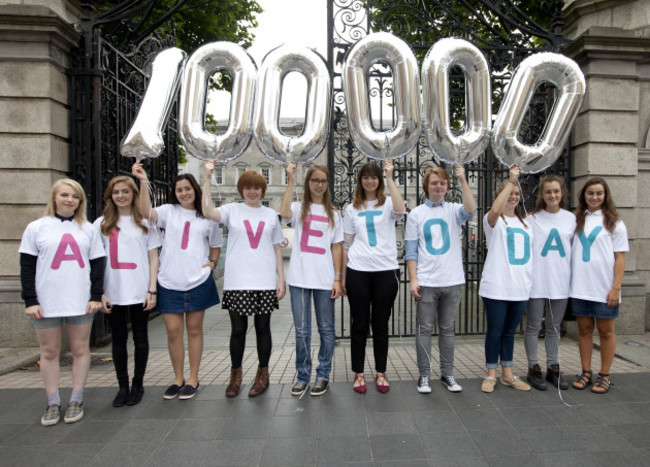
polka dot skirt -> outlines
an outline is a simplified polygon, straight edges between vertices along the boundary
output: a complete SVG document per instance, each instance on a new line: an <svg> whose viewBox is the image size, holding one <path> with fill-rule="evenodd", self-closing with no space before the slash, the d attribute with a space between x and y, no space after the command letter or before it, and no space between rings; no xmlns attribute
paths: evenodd
<svg viewBox="0 0 650 467"><path fill-rule="evenodd" d="M222 308L235 312L241 315L269 314L275 309L279 309L279 303L277 299L275 290L229 290L224 292L222 303Z"/></svg>

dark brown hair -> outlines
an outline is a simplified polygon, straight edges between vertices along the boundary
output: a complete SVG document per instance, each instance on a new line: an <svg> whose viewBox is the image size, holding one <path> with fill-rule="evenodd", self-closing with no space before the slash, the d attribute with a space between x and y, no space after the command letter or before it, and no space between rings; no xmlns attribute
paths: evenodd
<svg viewBox="0 0 650 467"><path fill-rule="evenodd" d="M531 214L547 209L546 203L543 198L544 184L552 182L557 182L560 186L561 194L561 198L559 206L562 209L566 209L567 205L566 194L567 192L564 178L555 174L548 174L541 177L538 184L537 195L534 209Z"/></svg>
<svg viewBox="0 0 650 467"><path fill-rule="evenodd" d="M521 202L515 207L515 215L524 226L526 229L529 226L525 223L524 218L522 211ZM509 179L504 179L500 184L497 190L496 195L497 197L506 187L510 183ZM521 189L518 183L515 188L519 189L520 193L520 200L521 198ZM502 212L501 217L507 225L507 222Z"/></svg>
<svg viewBox="0 0 650 467"><path fill-rule="evenodd" d="M180 204L179 200L177 199L175 191L177 183L183 180L187 180L193 188L195 196L194 203L194 207L198 216L203 217L201 201L202 197L202 191L195 178L192 174L186 173L177 176L173 181L169 199L171 204Z"/></svg>
<svg viewBox="0 0 650 467"><path fill-rule="evenodd" d="M356 185L353 200L353 205L355 209L360 209L366 200L365 197L365 191L363 188L361 181L363 176L374 176L378 178L378 185L376 193L377 199L377 206L381 206L385 203L386 197L384 194L384 185L382 169L377 164L372 162L369 162L362 166L357 175L356 180Z"/></svg>
<svg viewBox="0 0 650 467"><path fill-rule="evenodd" d="M584 229L587 207L585 194L588 187L598 184L602 185L604 189L604 200L601 208L604 219L604 226L609 233L614 233L616 223L620 218L615 205L612 199L610 190L606 181L600 177L593 177L587 181L580 191L578 197L578 205L575 212L576 218L576 233L582 232Z"/></svg>

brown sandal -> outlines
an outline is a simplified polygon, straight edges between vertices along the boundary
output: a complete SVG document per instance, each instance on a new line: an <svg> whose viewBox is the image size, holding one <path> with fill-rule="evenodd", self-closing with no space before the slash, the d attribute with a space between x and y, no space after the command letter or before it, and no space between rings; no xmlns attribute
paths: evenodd
<svg viewBox="0 0 650 467"><path fill-rule="evenodd" d="M579 390L583 390L589 386L592 382L592 371L583 369L581 374L577 375L575 379L572 384L573 388Z"/></svg>
<svg viewBox="0 0 650 467"><path fill-rule="evenodd" d="M613 384L609 378L609 374L605 374L599 373L596 381L594 385L590 391L597 394L606 394L609 390L612 384Z"/></svg>

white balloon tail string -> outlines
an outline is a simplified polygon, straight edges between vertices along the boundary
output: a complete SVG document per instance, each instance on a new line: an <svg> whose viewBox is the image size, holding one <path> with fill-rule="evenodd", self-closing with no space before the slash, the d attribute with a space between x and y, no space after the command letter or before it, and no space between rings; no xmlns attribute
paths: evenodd
<svg viewBox="0 0 650 467"><path fill-rule="evenodd" d="M523 192L519 178L517 180L518 186L520 190L520 201L522 205L524 212L524 217L527 217L528 215L525 204L525 199L524 192Z"/></svg>

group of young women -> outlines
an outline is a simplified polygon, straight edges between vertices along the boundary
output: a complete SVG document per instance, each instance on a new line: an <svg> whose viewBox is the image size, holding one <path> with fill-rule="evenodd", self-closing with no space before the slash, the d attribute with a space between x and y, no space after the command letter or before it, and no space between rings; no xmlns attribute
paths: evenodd
<svg viewBox="0 0 650 467"><path fill-rule="evenodd" d="M163 315L175 381L163 393L164 399L192 399L200 389L199 371L203 346L204 310L220 302L213 275L222 249L219 223L229 229L222 302L231 319L231 375L225 396L236 397L242 386L242 364L249 316L254 320L259 365L248 396L262 395L270 384L268 368L272 347L269 317L286 293L281 248L284 239L276 212L262 205L267 183L261 174L250 169L241 175L236 186L244 202L212 207L210 180L215 164L205 163L203 191L191 174L180 175L173 181L169 203L152 208L147 175L139 162L131 170L141 188L128 176L113 177L106 188L104 214L92 225L86 221L86 197L80 184L67 178L53 184L45 216L27 225L20 247L21 275L26 311L40 343L42 375L48 402L40 423L46 427L60 422L61 403L58 387L62 324L66 323L73 359L73 391L63 420L70 424L83 418L83 391L90 365L89 339L94 312L108 312L113 334L112 353L119 389L112 403L116 407L140 403L144 394L143 380L149 352L147 331L148 313L154 309ZM525 218L520 214L519 168L513 166L484 222L488 251L480 287L487 323L485 350L488 372L481 389L490 393L495 387L497 366L501 361L503 385L527 391L531 387L512 373L514 334L528 305L525 341L529 364L528 380L538 389L546 388L537 359L537 336L544 314L546 318L547 380L564 389L557 356L560 323L570 295L579 327L579 343L583 370L572 386L582 390L592 382L591 355L594 321L600 335L602 364L593 392L607 392L615 346L614 319L617 315L628 238L604 179L590 179L580 192L576 217L567 211L563 180L547 175L540 182L535 211ZM349 298L351 325L351 357L355 392L365 393L366 338L372 326L376 390L385 394L391 388L387 377L388 323L400 281L394 223L404 217L406 207L393 180L393 164L386 159L383 172L375 162L360 168L353 200L342 219L330 198L328 169L314 164L306 172L302 201L292 203L297 168L291 162L287 168L288 182L281 206L281 217L294 227L294 244L287 275L296 335L296 381L290 392L300 397L309 389L311 378L311 303L313 299L320 340L316 378L309 394L317 396L327 392L335 344L334 301L343 294ZM417 336L418 392L430 392L432 329L438 321L441 381L452 393L463 390L453 375L455 318L464 281L460 235L461 226L475 214L475 203L462 166L456 165L455 174L461 187L462 203L446 203L451 178L443 168L427 169L422 184L427 200L411 212L406 223L405 250L411 293L417 301ZM129 382L127 340L129 321L134 337L134 376ZM190 375L185 379L185 328Z"/></svg>

